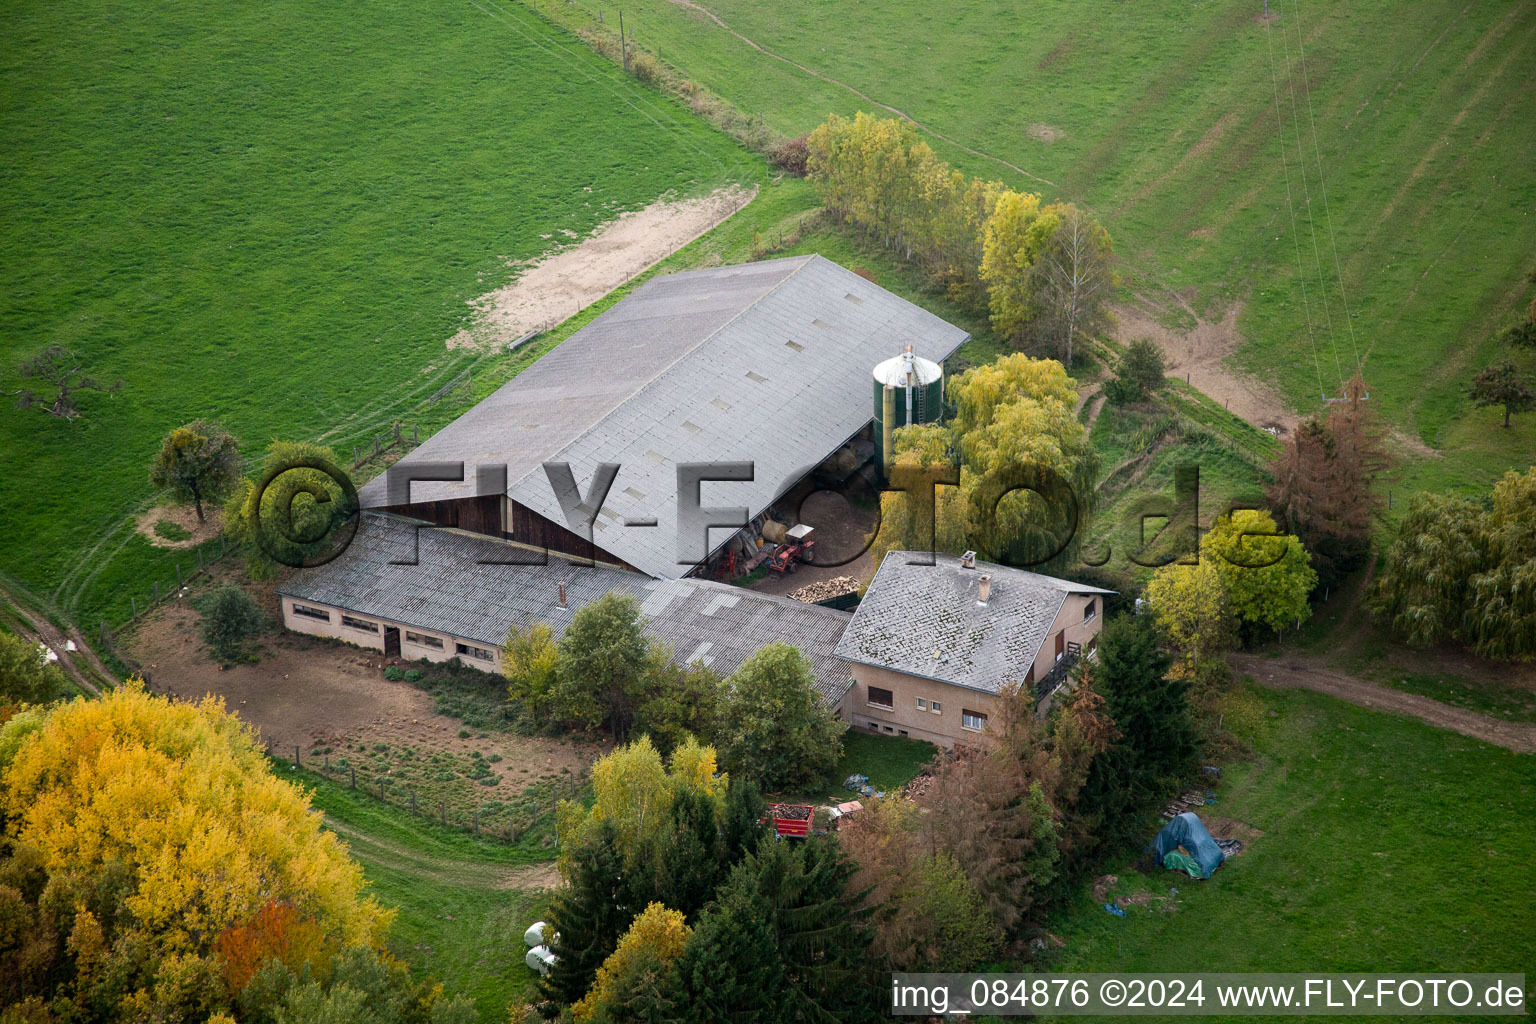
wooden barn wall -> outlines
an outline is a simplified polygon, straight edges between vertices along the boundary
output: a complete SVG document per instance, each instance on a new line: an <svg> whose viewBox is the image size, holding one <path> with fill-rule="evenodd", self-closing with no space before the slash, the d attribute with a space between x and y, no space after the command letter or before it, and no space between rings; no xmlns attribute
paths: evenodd
<svg viewBox="0 0 1536 1024"><path fill-rule="evenodd" d="M628 569L633 568L611 554L514 501L507 501L510 517L510 533L502 529L502 499L498 494L465 498L424 502L388 507L385 511L442 526L462 529L501 539L509 539L576 558L615 565Z"/></svg>

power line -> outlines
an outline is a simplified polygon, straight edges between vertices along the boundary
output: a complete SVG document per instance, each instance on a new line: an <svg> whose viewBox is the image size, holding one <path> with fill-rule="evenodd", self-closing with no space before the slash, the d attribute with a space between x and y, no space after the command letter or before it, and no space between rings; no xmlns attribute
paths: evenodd
<svg viewBox="0 0 1536 1024"><path fill-rule="evenodd" d="M1315 121L1310 95L1310 87L1307 75L1300 23L1299 4L1298 0L1298 53L1302 71L1302 77L1318 170L1318 176L1333 260L1343 313L1352 347L1352 354L1357 372L1362 370L1338 254L1336 238L1328 202Z"/></svg>
<svg viewBox="0 0 1536 1024"><path fill-rule="evenodd" d="M1277 139L1280 143L1280 154L1285 181L1287 205L1290 219L1298 269L1298 279L1301 289L1307 333L1312 353L1320 398L1326 398L1326 392L1323 387L1306 286L1305 273L1296 226L1294 208L1289 178L1288 165L1279 100L1278 88L1269 29L1270 17L1264 20L1266 48L1271 74L1277 130Z"/></svg>
<svg viewBox="0 0 1536 1024"><path fill-rule="evenodd" d="M1282 37L1287 68L1288 89L1293 115L1293 123L1298 149L1298 168L1300 173L1315 265L1319 281L1318 289L1324 312L1324 318L1335 360L1336 371L1341 384L1343 379L1335 333L1332 324L1331 311L1326 291L1326 281L1322 266L1309 187L1307 183L1306 160L1294 86L1295 74L1291 64L1287 31L1283 28ZM1300 28L1298 19L1298 33Z"/></svg>

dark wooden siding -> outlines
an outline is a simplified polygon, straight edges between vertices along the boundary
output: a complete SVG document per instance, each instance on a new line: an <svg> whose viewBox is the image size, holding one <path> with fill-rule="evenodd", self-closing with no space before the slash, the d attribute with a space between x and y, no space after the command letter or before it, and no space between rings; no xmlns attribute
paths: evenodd
<svg viewBox="0 0 1536 1024"><path fill-rule="evenodd" d="M488 495L466 498L418 503L389 507L385 511L442 526L462 529L501 539L511 539L520 543L581 559L601 562L633 570L632 566L548 519L515 502L509 502L511 532L502 531L501 496Z"/></svg>

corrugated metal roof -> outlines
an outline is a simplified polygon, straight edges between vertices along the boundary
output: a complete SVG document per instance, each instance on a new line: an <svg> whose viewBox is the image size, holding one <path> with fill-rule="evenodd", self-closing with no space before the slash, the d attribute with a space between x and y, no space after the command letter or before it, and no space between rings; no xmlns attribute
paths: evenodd
<svg viewBox="0 0 1536 1024"><path fill-rule="evenodd" d="M592 535L596 545L655 578L676 578L693 567L678 559L676 466L686 462L753 461L753 482L704 484L702 505L746 506L754 515L871 420L869 381L874 365L909 344L924 358L942 362L969 334L818 255L679 273L651 280L401 461L455 461L508 464L508 494L557 524L566 521L541 465L545 461L568 462L583 493L601 462L622 466ZM414 484L413 501L472 495L473 484ZM365 508L385 504L382 476L361 489ZM730 530L712 532L711 549L727 539ZM657 521L655 526L625 526L628 519Z"/></svg>
<svg viewBox="0 0 1536 1024"><path fill-rule="evenodd" d="M974 569L962 568L960 558L939 553L930 564L912 564L927 554L893 550L886 555L836 650L840 658L994 693L1007 682L1023 683L1068 593L1114 593L1106 590L978 560ZM978 581L981 574L991 575L991 591L986 605L978 605Z"/></svg>
<svg viewBox="0 0 1536 1024"><path fill-rule="evenodd" d="M353 542L336 560L317 568L301 570L277 589L283 595L499 648L512 628L545 622L558 637L578 609L611 591L627 592L640 601L649 632L668 641L679 662L699 660L723 675L731 674L755 649L772 642L787 642L801 649L811 661L823 699L834 706L850 685L847 666L834 655L836 646L851 617L848 613L704 580L658 580L623 570L578 566L551 555L547 565L487 564L538 557L513 545L457 530L417 527L406 519L365 512ZM567 583L567 608L558 607L558 586Z"/></svg>

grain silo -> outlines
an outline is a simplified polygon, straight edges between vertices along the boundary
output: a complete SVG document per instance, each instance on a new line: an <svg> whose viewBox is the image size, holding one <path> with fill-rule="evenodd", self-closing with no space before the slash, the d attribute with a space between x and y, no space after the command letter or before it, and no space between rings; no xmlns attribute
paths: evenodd
<svg viewBox="0 0 1536 1024"><path fill-rule="evenodd" d="M892 435L896 429L911 424L937 423L942 421L944 392L943 368L939 364L915 355L910 344L902 353L878 364L873 370L873 385L876 451L880 452L883 470L891 460Z"/></svg>

